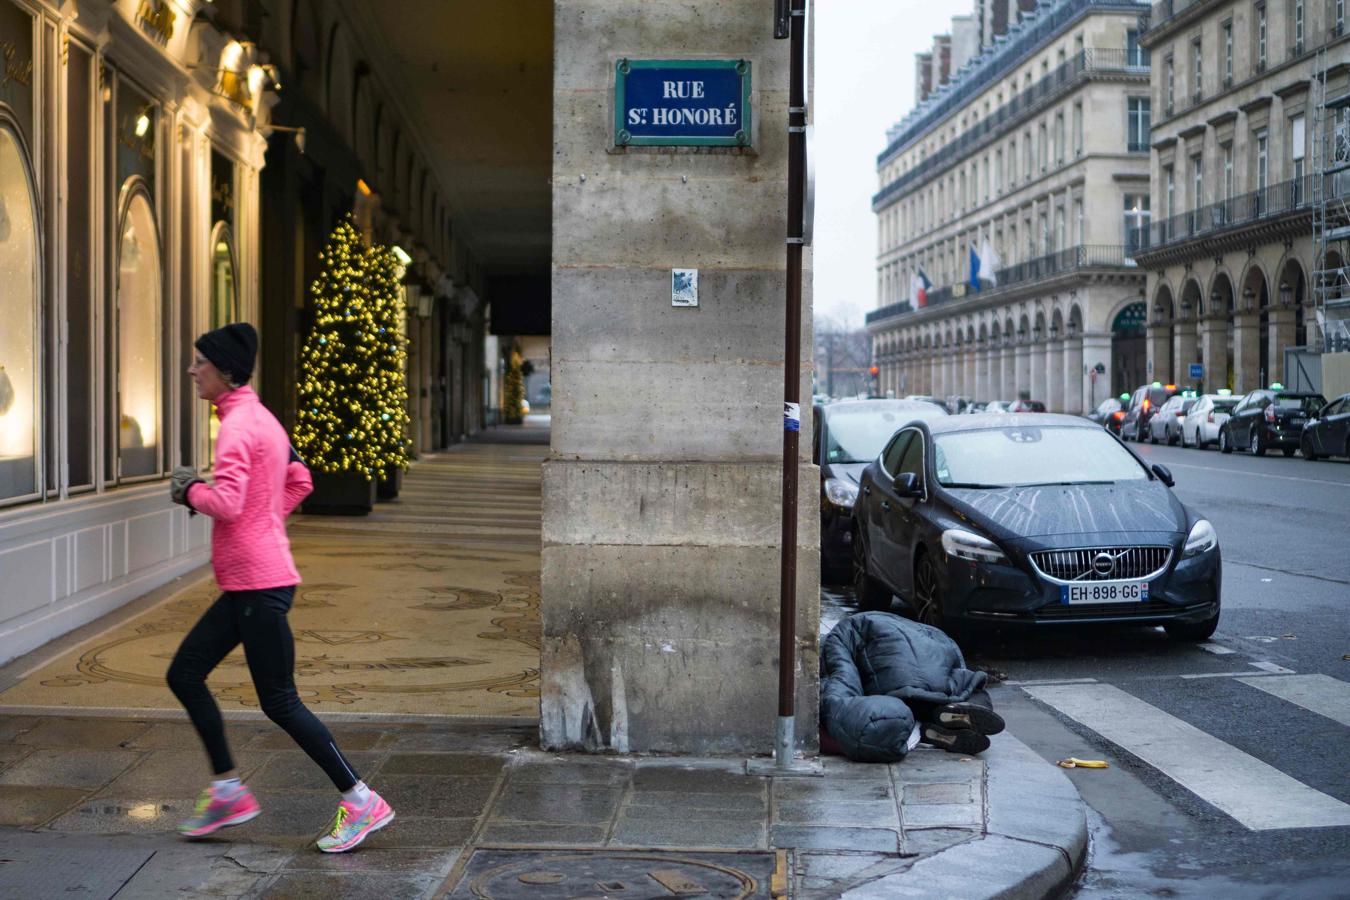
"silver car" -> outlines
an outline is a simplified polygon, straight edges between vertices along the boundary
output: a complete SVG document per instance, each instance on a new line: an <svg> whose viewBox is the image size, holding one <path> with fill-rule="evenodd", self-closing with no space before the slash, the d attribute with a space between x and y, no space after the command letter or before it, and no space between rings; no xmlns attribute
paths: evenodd
<svg viewBox="0 0 1350 900"><path fill-rule="evenodd" d="M1227 393L1203 394L1194 404L1183 420L1181 435L1182 446L1203 449L1217 442L1220 429L1240 399Z"/></svg>

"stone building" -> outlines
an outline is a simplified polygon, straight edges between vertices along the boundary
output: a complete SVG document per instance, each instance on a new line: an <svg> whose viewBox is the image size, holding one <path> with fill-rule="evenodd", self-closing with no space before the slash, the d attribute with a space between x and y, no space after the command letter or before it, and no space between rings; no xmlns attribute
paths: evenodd
<svg viewBox="0 0 1350 900"><path fill-rule="evenodd" d="M1314 79L1325 69L1329 97L1350 91L1350 37L1346 33L1344 0L1167 0L1154 6L1149 26L1139 40L1152 53L1154 117L1151 139L1153 222L1140 232L1134 257L1147 273L1147 353L1155 376L1211 390L1225 388L1240 392L1296 377L1286 366L1289 348L1320 344L1310 274L1314 271L1313 214L1317 119Z"/></svg>
<svg viewBox="0 0 1350 900"><path fill-rule="evenodd" d="M1130 230L1148 221L1149 55L1138 43L1139 15L1148 8L1128 0L1056 0L1015 9L983 2L977 10L982 23L1019 19L891 131L889 145L878 157L879 190L872 203L878 218L878 309L867 315L882 393L969 397L980 400L1011 399L1026 391L1054 411L1082 413L1104 398L1133 388L1147 377L1143 346L1143 276L1128 255ZM980 261L978 277L971 278L976 256Z"/></svg>

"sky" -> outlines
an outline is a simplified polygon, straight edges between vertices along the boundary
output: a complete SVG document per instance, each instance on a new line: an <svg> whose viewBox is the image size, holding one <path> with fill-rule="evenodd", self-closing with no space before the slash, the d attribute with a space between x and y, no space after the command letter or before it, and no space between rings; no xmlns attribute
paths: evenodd
<svg viewBox="0 0 1350 900"><path fill-rule="evenodd" d="M864 314L876 307L876 223L869 203L877 188L876 157L885 147L885 131L914 107L914 54L931 48L933 35L948 32L951 17L972 12L973 0L815 0L814 124L816 195L814 234L814 311L816 319L828 318L843 326L862 327Z"/></svg>

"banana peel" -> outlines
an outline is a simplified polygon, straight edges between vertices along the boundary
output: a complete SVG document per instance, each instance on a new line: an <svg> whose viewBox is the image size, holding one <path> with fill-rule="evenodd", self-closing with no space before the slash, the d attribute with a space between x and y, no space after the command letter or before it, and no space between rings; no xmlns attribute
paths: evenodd
<svg viewBox="0 0 1350 900"><path fill-rule="evenodd" d="M1069 757L1069 758L1058 760L1057 765L1063 768L1081 768L1102 769L1109 768L1109 764L1103 760L1088 760Z"/></svg>

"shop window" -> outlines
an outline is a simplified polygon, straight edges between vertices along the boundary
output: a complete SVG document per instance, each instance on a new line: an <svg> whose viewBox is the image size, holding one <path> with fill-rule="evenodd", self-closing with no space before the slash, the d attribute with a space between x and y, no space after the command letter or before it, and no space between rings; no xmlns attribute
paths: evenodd
<svg viewBox="0 0 1350 900"><path fill-rule="evenodd" d="M0 330L0 503L32 496L38 492L38 373L37 340L40 271L36 196L28 161L16 133L0 120L0 285L0 316L5 324Z"/></svg>
<svg viewBox="0 0 1350 900"><path fill-rule="evenodd" d="M159 339L162 279L158 233L149 197L143 186L133 181L122 215L119 232L117 266L117 310L118 474L123 479L155 475L159 472L160 372L160 344Z"/></svg>
<svg viewBox="0 0 1350 900"><path fill-rule="evenodd" d="M211 243L212 257L210 328L216 329L241 320L238 299L234 246L229 227L223 222L217 224L213 232ZM209 413L207 458L208 465L214 463L214 453L220 426L220 420L213 406Z"/></svg>

